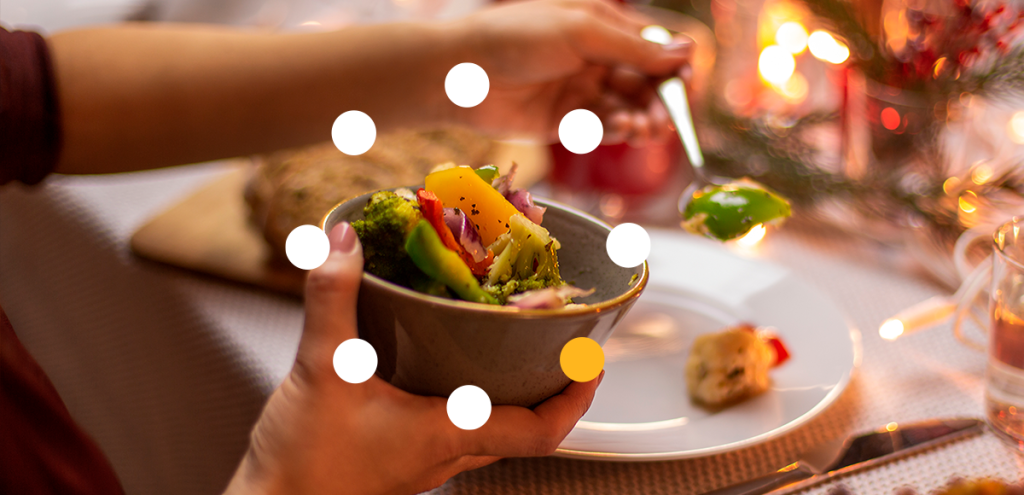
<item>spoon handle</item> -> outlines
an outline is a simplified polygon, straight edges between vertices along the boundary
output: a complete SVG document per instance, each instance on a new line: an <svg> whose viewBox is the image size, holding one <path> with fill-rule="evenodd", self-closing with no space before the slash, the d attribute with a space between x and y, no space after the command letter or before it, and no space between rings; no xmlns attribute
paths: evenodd
<svg viewBox="0 0 1024 495"><path fill-rule="evenodd" d="M676 77L662 82L658 88L658 93L669 114L683 144L690 163L696 173L701 179L705 179L703 169L704 161L697 137L687 97L685 86L680 78Z"/></svg>

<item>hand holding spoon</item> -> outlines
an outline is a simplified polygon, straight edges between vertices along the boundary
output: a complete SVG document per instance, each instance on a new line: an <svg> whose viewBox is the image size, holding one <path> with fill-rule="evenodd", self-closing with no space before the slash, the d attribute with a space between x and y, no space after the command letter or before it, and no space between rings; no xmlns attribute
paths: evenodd
<svg viewBox="0 0 1024 495"><path fill-rule="evenodd" d="M788 201L755 181L748 179L735 180L709 175L704 166L704 160L697 138L684 84L681 78L675 77L660 83L657 92L667 110L681 140L693 172L693 179L680 198L678 208L684 219L683 226L688 231L725 241L741 237L757 225L773 221L777 222L792 215ZM649 41L664 44L671 40L671 33L659 26L648 26L642 30L641 36Z"/></svg>

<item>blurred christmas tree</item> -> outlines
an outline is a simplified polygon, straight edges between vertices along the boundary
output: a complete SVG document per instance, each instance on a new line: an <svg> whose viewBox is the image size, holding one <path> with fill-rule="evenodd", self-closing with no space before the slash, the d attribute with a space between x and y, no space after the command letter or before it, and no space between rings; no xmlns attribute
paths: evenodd
<svg viewBox="0 0 1024 495"><path fill-rule="evenodd" d="M761 111L736 112L720 98L707 98L701 135L710 167L724 176L750 176L790 197L806 216L843 220L847 228L878 238L899 239L908 228L922 230L948 244L965 229L1011 213L1024 214L1024 158L1018 153L995 153L984 161L963 149L985 145L971 140L984 132L971 120L992 118L983 112L985 101L1010 100L1024 95L1024 50L1019 42L1024 30L1024 9L1008 4L976 4L959 0L889 0L882 4L856 7L842 0L803 0L800 4L815 17L814 21L850 51L833 72L867 81L866 110L850 111L856 99L848 79L843 81L843 106L835 111L802 113L798 106L767 107ZM1024 113L1019 113L1019 137L1012 123L997 130L1001 140L1024 142ZM851 174L850 147L867 146L867 165ZM823 131L842 135L842 150L829 149L820 138ZM850 129L858 125L866 126L867 144L852 142ZM727 87L721 72L711 87Z"/></svg>

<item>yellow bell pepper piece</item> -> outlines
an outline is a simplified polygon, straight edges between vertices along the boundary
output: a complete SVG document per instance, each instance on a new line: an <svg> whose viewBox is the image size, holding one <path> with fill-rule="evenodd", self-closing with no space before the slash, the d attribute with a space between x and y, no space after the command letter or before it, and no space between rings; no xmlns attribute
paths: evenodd
<svg viewBox="0 0 1024 495"><path fill-rule="evenodd" d="M433 172L425 178L425 189L434 193L446 208L460 208L477 228L484 246L490 245L499 236L509 231L509 219L520 212L489 184L478 176L471 167L461 166Z"/></svg>

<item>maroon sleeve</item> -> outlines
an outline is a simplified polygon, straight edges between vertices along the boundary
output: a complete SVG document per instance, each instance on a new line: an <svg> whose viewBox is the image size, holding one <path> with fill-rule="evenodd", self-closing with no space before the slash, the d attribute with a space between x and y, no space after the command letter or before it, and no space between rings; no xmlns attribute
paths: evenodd
<svg viewBox="0 0 1024 495"><path fill-rule="evenodd" d="M85 495L100 494L124 494L123 490L110 464L92 439L74 422L54 387L41 369L18 340L6 315L0 307L0 426L0 493L32 495L53 494Z"/></svg>
<svg viewBox="0 0 1024 495"><path fill-rule="evenodd" d="M16 180L29 184L37 184L55 168L60 151L61 135L58 100L56 94L54 75L47 45L43 37L34 32L10 31L0 27L0 185Z"/></svg>

